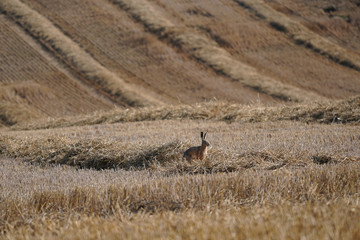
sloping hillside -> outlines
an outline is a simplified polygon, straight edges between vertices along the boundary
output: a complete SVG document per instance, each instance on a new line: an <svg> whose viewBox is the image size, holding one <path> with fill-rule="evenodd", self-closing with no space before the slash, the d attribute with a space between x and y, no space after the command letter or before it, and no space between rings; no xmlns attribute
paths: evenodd
<svg viewBox="0 0 360 240"><path fill-rule="evenodd" d="M360 94L360 9L358 1L348 1L342 5L335 1L293 1L205 0L201 1L165 0L52 0L1 0L0 5L0 123L6 126L36 118L68 116L110 110L116 106L120 107L193 103L211 99L225 100L238 103L250 103L259 102L269 105L286 102L310 102L314 100L341 99Z"/></svg>
<svg viewBox="0 0 360 240"><path fill-rule="evenodd" d="M27 118L35 118L48 116L57 117L72 114L87 113L98 110L107 110L113 108L113 103L101 96L96 95L93 90L84 85L79 81L74 81L73 76L60 66L40 48L28 36L24 36L21 29L19 30L14 23L2 15L0 19L1 38L0 39L1 50L0 55L0 65L1 77L0 87L0 107L2 115L1 120L8 125Z"/></svg>
<svg viewBox="0 0 360 240"><path fill-rule="evenodd" d="M360 239L360 0L316 0L95 0L0 0L0 239L283 239ZM187 161L182 157L188 148L203 150L195 154L206 158ZM192 147L203 143L203 130L210 146Z"/></svg>

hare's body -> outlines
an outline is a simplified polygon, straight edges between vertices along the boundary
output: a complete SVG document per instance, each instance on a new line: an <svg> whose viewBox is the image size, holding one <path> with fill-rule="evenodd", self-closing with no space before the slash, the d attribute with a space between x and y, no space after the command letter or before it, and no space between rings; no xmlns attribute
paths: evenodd
<svg viewBox="0 0 360 240"><path fill-rule="evenodd" d="M202 145L200 146L192 147L188 149L184 152L183 159L185 159L190 162L193 160L197 160L197 159L201 160L205 159L205 158L207 154L207 149L210 144L205 140L206 134L206 132L204 135L202 131L201 133Z"/></svg>
<svg viewBox="0 0 360 240"><path fill-rule="evenodd" d="M184 156L183 156L186 160L190 161L194 159L198 159L202 160L205 159L205 158L207 154L207 146L198 146L196 147L192 147L188 149L184 152Z"/></svg>

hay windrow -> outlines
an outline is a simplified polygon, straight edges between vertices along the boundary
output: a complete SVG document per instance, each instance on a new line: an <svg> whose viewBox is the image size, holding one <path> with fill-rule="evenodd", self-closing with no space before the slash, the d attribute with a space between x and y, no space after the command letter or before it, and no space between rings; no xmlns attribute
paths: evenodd
<svg viewBox="0 0 360 240"><path fill-rule="evenodd" d="M117 143L112 141L100 140L74 140L69 138L53 137L55 138L19 139L8 137L3 137L0 141L0 153L8 157L17 158L22 158L26 161L31 163L43 165L56 165L61 164L83 168L98 169L120 168L129 170L132 169L138 170L150 168L156 164L164 164L169 161L181 158L181 149L184 143L178 142L170 143L159 146L151 146L151 147L136 145L126 145Z"/></svg>
<svg viewBox="0 0 360 240"><path fill-rule="evenodd" d="M270 25L279 31L283 32L291 37L297 44L302 45L310 49L327 57L331 60L344 66L360 71L360 58L359 56L322 37L316 33L308 29L300 23L293 20L268 6L263 1L257 0L233 0L240 6L246 9L257 16L261 19L268 22Z"/></svg>
<svg viewBox="0 0 360 240"><path fill-rule="evenodd" d="M260 92L265 93L282 100L300 102L308 102L314 99L323 99L320 96L280 82L267 76L262 75L254 68L236 59L224 49L219 46L216 42L189 28L184 26L177 26L168 19L157 9L149 2L145 0L113 0L112 2L128 12L135 20L141 22L150 31L155 34L161 39L165 39L173 45L180 48L180 49L193 55L195 58L204 63L215 71L223 74L228 77Z"/></svg>
<svg viewBox="0 0 360 240"><path fill-rule="evenodd" d="M0 126L1 128L1 124L5 126L10 126L21 123L25 121L33 120L35 119L39 119L42 114L42 113L38 111L38 110L27 104L5 103L0 103Z"/></svg>
<svg viewBox="0 0 360 240"><path fill-rule="evenodd" d="M145 106L151 104L159 104L159 101L143 93L139 93L131 86L127 84L115 74L104 67L73 41L55 26L46 18L20 1L16 0L2 0L0 3L0 10L11 17L34 37L61 58L70 68L75 69L79 74L83 74L87 80L94 83L99 86L108 94L121 103L121 102L128 106Z"/></svg>
<svg viewBox="0 0 360 240"><path fill-rule="evenodd" d="M26 139L4 138L1 141L1 153L7 157L22 158L26 161L35 164L46 165L61 164L83 168L100 169L116 168L133 169L142 169L149 168L155 162L163 162L175 158L169 153L177 143L171 143L163 146L159 146L148 149L145 147L124 145L104 140L93 140L89 141L81 140L73 140L69 138L50 138Z"/></svg>
<svg viewBox="0 0 360 240"><path fill-rule="evenodd" d="M166 120L183 120L187 119L194 120L222 121L230 123L233 122L254 122L277 121L288 120L305 122L309 123L313 122L327 124L335 123L352 124L356 125L360 123L360 97L358 96L346 100L323 103L316 103L309 105L296 105L273 107L245 106L245 105L214 101L189 105L183 105L160 107L134 108L124 110L120 109L107 112L73 118L55 119L50 119L46 121L12 126L14 130L21 129L25 130L36 129L41 129L88 125L108 123Z"/></svg>
<svg viewBox="0 0 360 240"><path fill-rule="evenodd" d="M2 137L0 140L0 155L12 158L20 158L29 163L43 165L66 165L80 168L101 170L102 169L144 170L157 171L169 174L201 174L225 172L228 173L253 168L253 169L274 170L284 167L290 168L296 166L305 166L312 163L317 156L303 154L301 155L294 153L265 151L257 152L242 152L226 151L219 149L209 149L208 156L204 161L194 161L190 163L182 159L182 154L191 144L178 141L171 142L158 145L140 145L119 143L102 139L92 140L76 140L66 137L54 137L50 138L42 137L34 139L30 138L19 139L15 137ZM335 164L350 160L348 158L337 156L324 156L321 157L332 159L329 163Z"/></svg>

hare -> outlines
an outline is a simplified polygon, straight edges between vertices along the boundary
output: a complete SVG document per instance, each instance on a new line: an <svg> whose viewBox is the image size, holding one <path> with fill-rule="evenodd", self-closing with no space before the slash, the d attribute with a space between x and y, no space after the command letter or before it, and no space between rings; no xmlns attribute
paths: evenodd
<svg viewBox="0 0 360 240"><path fill-rule="evenodd" d="M205 140L205 139L207 132L204 135L202 131L200 135L202 140L202 145L200 146L192 147L186 150L183 155L183 159L185 159L190 162L193 160L197 159L204 160L207 154L207 150L208 146L210 146L209 142Z"/></svg>

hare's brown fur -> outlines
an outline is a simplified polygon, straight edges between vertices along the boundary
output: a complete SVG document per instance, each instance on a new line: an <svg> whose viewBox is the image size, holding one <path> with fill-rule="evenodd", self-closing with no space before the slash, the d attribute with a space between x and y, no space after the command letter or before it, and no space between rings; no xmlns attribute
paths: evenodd
<svg viewBox="0 0 360 240"><path fill-rule="evenodd" d="M200 135L202 140L202 145L200 146L191 147L184 152L183 159L185 159L190 162L193 160L197 160L197 159L201 160L205 159L205 158L207 154L207 149L209 145L210 147L209 141L208 143L205 139L207 133L203 134L203 132L202 131Z"/></svg>

